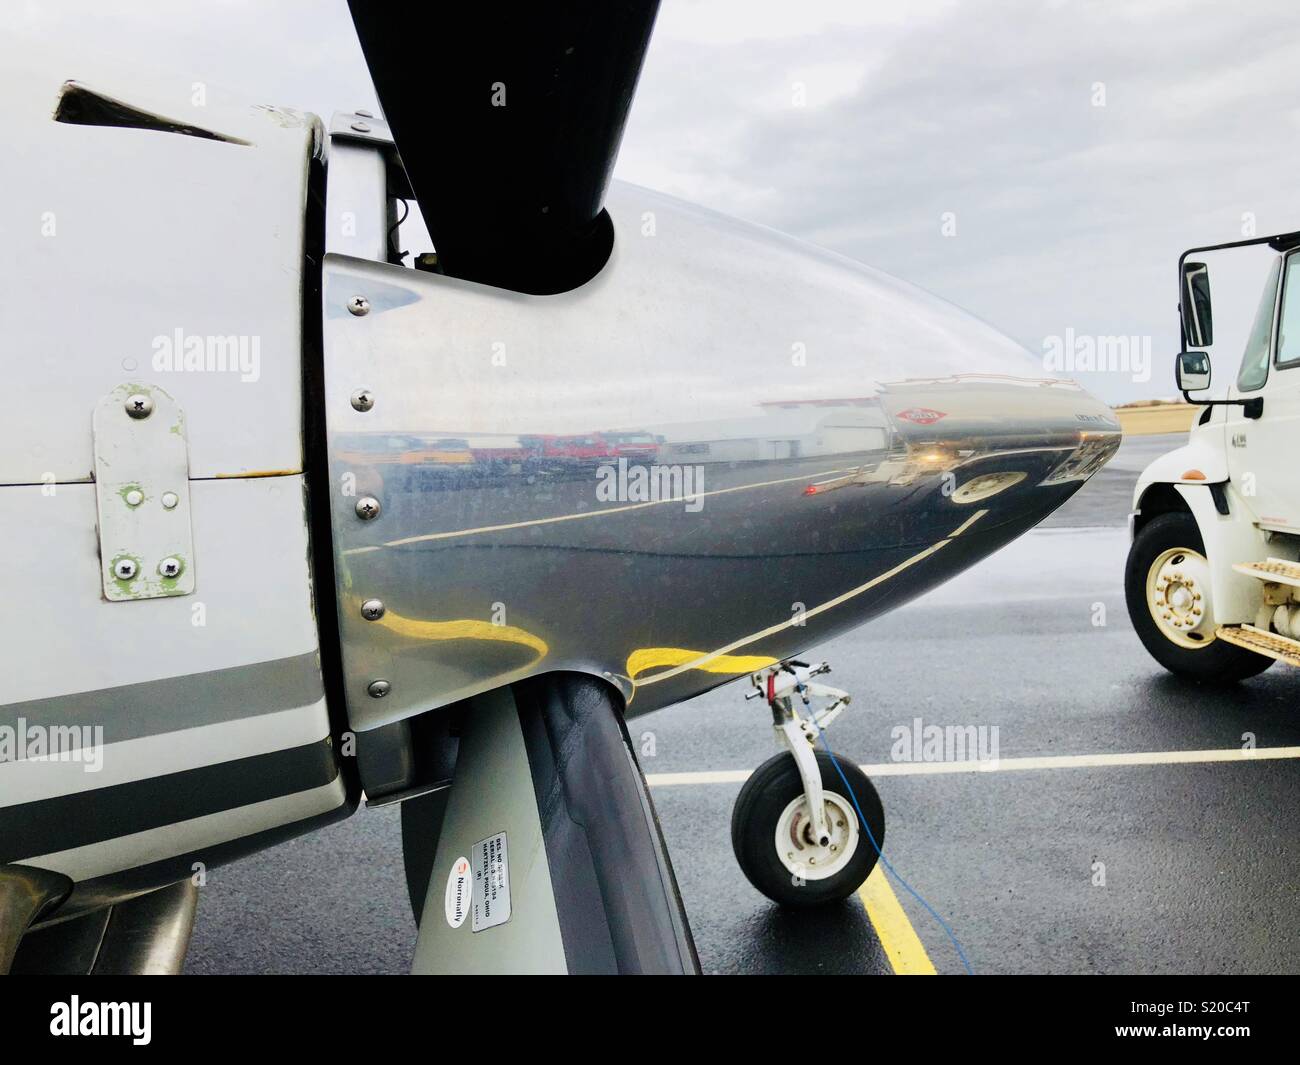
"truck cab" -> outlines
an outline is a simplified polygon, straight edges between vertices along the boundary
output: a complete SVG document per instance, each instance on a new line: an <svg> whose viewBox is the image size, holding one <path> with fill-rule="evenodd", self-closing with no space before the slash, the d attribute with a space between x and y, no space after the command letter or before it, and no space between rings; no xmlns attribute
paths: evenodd
<svg viewBox="0 0 1300 1065"><path fill-rule="evenodd" d="M1172 672L1201 682L1228 683L1258 674L1278 660L1300 665L1300 482L1292 452L1300 419L1300 232L1188 250L1179 261L1181 349L1176 366L1178 386L1187 400L1203 407L1184 446L1158 458L1143 471L1135 490L1131 527L1133 535L1126 570L1126 600L1136 631L1153 657ZM1253 317L1236 327L1216 320L1210 274L1239 265L1245 256L1252 256L1259 295Z"/></svg>

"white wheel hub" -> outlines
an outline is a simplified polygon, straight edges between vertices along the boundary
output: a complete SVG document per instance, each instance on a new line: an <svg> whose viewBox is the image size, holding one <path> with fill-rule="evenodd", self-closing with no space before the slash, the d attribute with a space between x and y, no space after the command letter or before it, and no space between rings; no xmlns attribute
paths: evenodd
<svg viewBox="0 0 1300 1065"><path fill-rule="evenodd" d="M1178 547L1164 551L1151 564L1146 583L1146 599L1149 611L1163 635L1176 645L1191 649L1202 649L1214 640L1215 625L1210 598L1210 578L1208 561L1201 553L1188 548Z"/></svg>
<svg viewBox="0 0 1300 1065"><path fill-rule="evenodd" d="M820 880L830 878L844 868L852 858L859 842L858 819L851 802L834 792L826 791L822 794L829 839L823 846L814 837L806 796L800 795L789 803L778 820L775 832L775 844L779 858L788 871L804 880Z"/></svg>

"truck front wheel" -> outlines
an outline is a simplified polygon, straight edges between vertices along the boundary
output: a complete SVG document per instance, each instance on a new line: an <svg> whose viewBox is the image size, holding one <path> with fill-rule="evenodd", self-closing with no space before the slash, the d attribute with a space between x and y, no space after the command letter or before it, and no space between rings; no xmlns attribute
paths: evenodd
<svg viewBox="0 0 1300 1065"><path fill-rule="evenodd" d="M1213 612L1209 566L1198 527L1191 513L1177 512L1160 515L1141 528L1130 549L1125 574L1126 603L1132 623L1147 651L1170 672L1199 682L1227 684L1261 673L1273 664L1273 659L1215 638L1216 623Z"/></svg>

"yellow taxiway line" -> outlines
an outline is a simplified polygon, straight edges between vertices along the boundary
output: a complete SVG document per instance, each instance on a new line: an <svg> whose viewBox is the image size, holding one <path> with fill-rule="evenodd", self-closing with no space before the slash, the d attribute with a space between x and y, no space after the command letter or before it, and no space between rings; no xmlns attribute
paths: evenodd
<svg viewBox="0 0 1300 1065"><path fill-rule="evenodd" d="M936 975L936 969L890 885L882 863L878 861L858 893L883 949L896 975Z"/></svg>

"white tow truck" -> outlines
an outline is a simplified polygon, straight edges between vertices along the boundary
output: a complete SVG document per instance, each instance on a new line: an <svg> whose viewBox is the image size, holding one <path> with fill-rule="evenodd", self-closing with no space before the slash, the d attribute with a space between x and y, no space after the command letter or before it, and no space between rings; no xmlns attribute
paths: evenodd
<svg viewBox="0 0 1300 1065"><path fill-rule="evenodd" d="M1177 362L1177 384L1187 401L1203 406L1185 445L1158 458L1143 471L1135 490L1125 585L1128 609L1138 635L1152 656L1169 671L1200 682L1231 683L1263 672L1277 659L1300 666L1300 367L1300 232L1189 250L1179 259L1181 347ZM1245 255L1270 255L1260 300L1238 365L1223 364L1236 350L1219 355L1220 372L1236 373L1221 398L1210 399L1215 329L1210 286L1210 262Z"/></svg>

